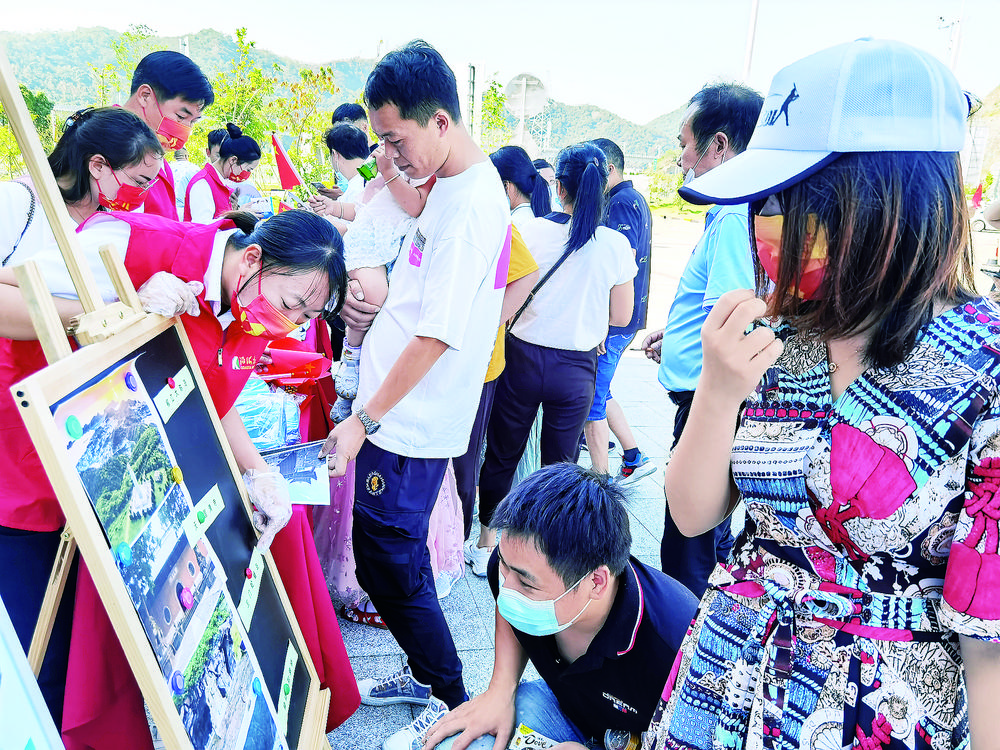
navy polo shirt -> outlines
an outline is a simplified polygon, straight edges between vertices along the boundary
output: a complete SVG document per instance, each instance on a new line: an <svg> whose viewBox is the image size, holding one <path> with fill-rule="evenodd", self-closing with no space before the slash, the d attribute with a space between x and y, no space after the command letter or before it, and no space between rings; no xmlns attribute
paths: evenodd
<svg viewBox="0 0 1000 750"><path fill-rule="evenodd" d="M610 326L609 335L633 334L646 327L647 319L648 296L650 284L650 263L652 232L652 215L647 203L641 193L634 189L630 180L624 180L609 191L604 225L625 235L636 253L635 258L638 270L633 282L634 286L634 308L632 317L628 325L623 327Z"/></svg>
<svg viewBox="0 0 1000 750"><path fill-rule="evenodd" d="M699 601L686 587L661 572L630 557L629 564L618 579L619 587L607 619L585 654L570 664L558 652L555 636L531 636L512 628L516 637L537 671L556 697L564 715L588 737L602 741L606 729L627 730L638 735L647 729L671 669L676 654L694 616ZM495 598L498 592L498 555L494 551L488 567L488 580Z"/></svg>

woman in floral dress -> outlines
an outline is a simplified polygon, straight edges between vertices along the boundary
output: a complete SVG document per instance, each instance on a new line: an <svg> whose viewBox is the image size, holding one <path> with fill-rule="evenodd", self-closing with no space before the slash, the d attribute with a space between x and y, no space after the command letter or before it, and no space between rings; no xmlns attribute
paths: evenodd
<svg viewBox="0 0 1000 750"><path fill-rule="evenodd" d="M684 197L702 202L751 203L759 267L758 293L770 290L766 302L745 289L721 297L703 327L704 366L686 430L666 471L665 490L672 516L683 533L701 533L722 521L742 496L748 521L728 563L716 568L645 739L645 748L912 748L995 747L999 737L1000 636L1000 307L973 293L970 242L958 151L963 147L968 101L950 72L932 56L898 43L863 40L816 53L778 73L747 152L682 188Z"/></svg>

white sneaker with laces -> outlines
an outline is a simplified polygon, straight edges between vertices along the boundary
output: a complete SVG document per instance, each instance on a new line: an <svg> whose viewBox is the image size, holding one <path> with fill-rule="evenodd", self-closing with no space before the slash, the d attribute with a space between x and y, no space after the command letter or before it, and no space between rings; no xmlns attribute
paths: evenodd
<svg viewBox="0 0 1000 750"><path fill-rule="evenodd" d="M447 714L449 710L446 703L432 696L426 708L410 724L388 737L383 744L383 750L421 750L427 733L439 720Z"/></svg>
<svg viewBox="0 0 1000 750"><path fill-rule="evenodd" d="M483 548L479 547L476 539L468 539L464 545L464 555L466 563L472 566L473 573L479 577L486 577L487 573L487 566L494 548L490 547Z"/></svg>
<svg viewBox="0 0 1000 750"><path fill-rule="evenodd" d="M430 686L417 681L410 670L407 664L402 669L390 676L381 680L370 678L358 680L358 685L362 704L376 706L403 703L407 703L419 705L428 705L432 699Z"/></svg>

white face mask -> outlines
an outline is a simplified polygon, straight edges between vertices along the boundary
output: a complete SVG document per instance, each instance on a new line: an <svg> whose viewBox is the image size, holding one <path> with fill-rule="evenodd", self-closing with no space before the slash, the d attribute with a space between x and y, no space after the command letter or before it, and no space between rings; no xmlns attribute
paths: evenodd
<svg viewBox="0 0 1000 750"><path fill-rule="evenodd" d="M562 631L574 624L587 608L592 600L588 598L582 609L567 623L559 624L554 604L567 595L591 574L586 574L559 596L551 600L533 600L520 593L505 587L505 577L498 571L499 588L497 604L500 615L514 628L529 635L538 636L552 635Z"/></svg>
<svg viewBox="0 0 1000 750"><path fill-rule="evenodd" d="M685 174L682 184L684 186L688 185L695 177L695 171L697 167L708 152L708 147L699 157L694 165Z"/></svg>

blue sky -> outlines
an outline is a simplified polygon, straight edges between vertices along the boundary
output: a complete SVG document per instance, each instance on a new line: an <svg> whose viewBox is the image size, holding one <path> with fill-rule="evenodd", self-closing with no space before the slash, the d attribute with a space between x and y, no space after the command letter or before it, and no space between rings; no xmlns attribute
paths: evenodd
<svg viewBox="0 0 1000 750"><path fill-rule="evenodd" d="M7 5L0 23L5 31L34 31L99 25L119 29L140 22L163 34L175 35L210 28L229 34L244 25L257 46L312 63L356 56L371 56L420 36L439 48L463 82L468 62L477 65L479 81L493 77L504 83L522 71L541 77L552 97L571 104L595 103L640 123L681 106L705 81L742 78L752 0L704 0L700 3L658 0L386 0L370 3L359 0L301 0L293 4L261 0L214 2L175 0L165 3L106 0L96 3L62 0L41 0ZM954 28L946 25L963 17L955 71L963 86L983 97L1000 83L1000 67L993 53L1000 30L1000 4L992 0L760 0L750 84L765 93L772 75L786 64L825 47L863 36L888 37L914 44L950 63Z"/></svg>

